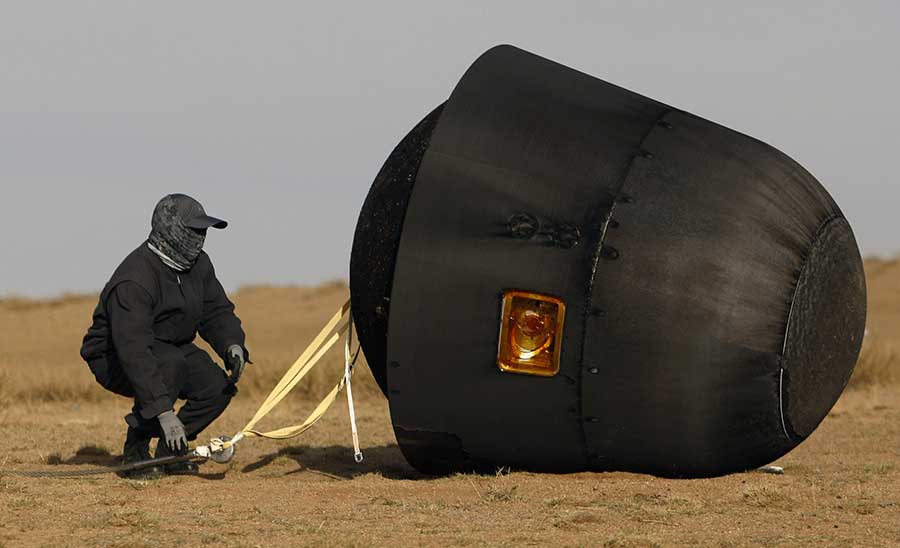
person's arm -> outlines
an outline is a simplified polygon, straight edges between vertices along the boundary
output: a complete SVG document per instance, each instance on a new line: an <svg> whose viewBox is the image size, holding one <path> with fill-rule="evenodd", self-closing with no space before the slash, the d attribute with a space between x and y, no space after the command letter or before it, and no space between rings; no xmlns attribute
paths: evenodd
<svg viewBox="0 0 900 548"><path fill-rule="evenodd" d="M133 386L140 409L140 414L147 419L155 417L164 412L172 409L172 400L159 372L158 362L151 350L154 341L153 324L153 305L151 295L135 282L123 282L117 286L108 297L106 304L110 325L110 332L114 348L124 371Z"/></svg>
<svg viewBox="0 0 900 548"><path fill-rule="evenodd" d="M244 359L249 362L249 353L245 346L245 334L241 326L241 322L234 312L234 305L228 298L221 284L216 277L214 269L210 262L209 271L204 283L204 293L203 312L198 327L199 334L227 364L228 360L228 351L231 346L238 345L243 349Z"/></svg>

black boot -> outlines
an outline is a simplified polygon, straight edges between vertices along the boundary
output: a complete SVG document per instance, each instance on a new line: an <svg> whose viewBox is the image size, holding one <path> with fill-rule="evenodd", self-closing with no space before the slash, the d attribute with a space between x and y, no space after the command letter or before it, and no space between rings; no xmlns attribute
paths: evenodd
<svg viewBox="0 0 900 548"><path fill-rule="evenodd" d="M195 462L189 461L183 461L165 465L164 464L163 469L166 474L175 475L195 475L199 473L199 467ZM166 444L164 439L160 437L155 453L156 458L168 457L176 454L181 455L187 454L187 449L179 452L173 452Z"/></svg>
<svg viewBox="0 0 900 548"><path fill-rule="evenodd" d="M123 464L131 464L137 462L145 461L151 458L149 449L150 437L143 434L134 428L129 427L127 433L123 451ZM139 480L157 479L163 476L163 471L158 465L130 471L120 472L119 476L125 478Z"/></svg>

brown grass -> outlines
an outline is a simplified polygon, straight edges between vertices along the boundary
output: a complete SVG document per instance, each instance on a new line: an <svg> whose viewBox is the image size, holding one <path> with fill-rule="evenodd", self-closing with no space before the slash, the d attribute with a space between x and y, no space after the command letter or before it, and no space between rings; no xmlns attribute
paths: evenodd
<svg viewBox="0 0 900 548"><path fill-rule="evenodd" d="M875 386L896 384L900 379L900 358L893 346L870 333L865 337L859 358L849 383L849 388L867 388Z"/></svg>
<svg viewBox="0 0 900 548"><path fill-rule="evenodd" d="M849 390L810 438L776 463L786 470L779 476L751 472L710 479L670 480L626 473L539 474L502 470L492 475L459 474L444 478L423 477L408 466L395 442L387 402L378 393L367 367L361 365L356 376L357 414L365 461L358 465L352 461L346 401L341 398L317 426L299 438L283 442L247 438L227 466L204 464L199 478L170 477L148 482L123 481L112 475L65 480L27 478L5 474L5 470L54 470L115 464L119 459L129 402L99 389L77 354L96 296L70 296L48 301L0 300L0 329L6 335L0 351L0 546L163 546L203 542L226 546L721 546L900 546L900 457L900 407L895 350L900 336L900 264L881 261L870 273L869 332L851 385L866 390ZM243 426L264 395L348 294L345 284L336 282L316 287L255 287L242 289L233 296L246 327L253 361L241 383L241 394L203 436L233 433ZM341 374L341 351L334 350L301 388L273 411L262 428L295 424Z"/></svg>

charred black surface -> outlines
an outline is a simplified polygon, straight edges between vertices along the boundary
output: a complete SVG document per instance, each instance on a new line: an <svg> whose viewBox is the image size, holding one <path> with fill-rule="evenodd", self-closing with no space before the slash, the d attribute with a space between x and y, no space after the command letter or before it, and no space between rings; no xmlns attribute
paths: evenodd
<svg viewBox="0 0 900 548"><path fill-rule="evenodd" d="M791 437L799 441L809 436L825 417L847 385L854 368L834 367L834 364L854 364L863 340L866 314L866 290L863 266L853 234L845 218L835 218L824 223L808 253L799 277L791 309L785 344L782 391L785 425Z"/></svg>
<svg viewBox="0 0 900 548"><path fill-rule="evenodd" d="M594 279L591 306L607 311L604 318L588 317L584 362L599 368L599 373L584 375L583 413L597 419L584 425L593 468L647 472L663 476L688 477L720 475L766 464L786 453L800 441L787 437L782 426L779 387L786 331L797 280L823 222L843 215L828 194L806 170L777 150L757 140L690 114L677 111L666 114L641 143L645 153L635 160L621 188L632 200L618 203L612 215L619 227L607 232L603 246L617 249L617 261L601 261ZM833 336L832 325L810 316L806 328ZM856 356L851 359L823 363L828 370L850 371ZM839 249L832 259L849 263L859 259Z"/></svg>
<svg viewBox="0 0 900 548"><path fill-rule="evenodd" d="M857 244L841 211L816 179L790 158L763 142L512 47L502 46L488 51L467 71L445 105L422 122L397 148L379 175L359 219L351 264L351 288L355 319L373 371L389 398L397 441L412 466L429 473L488 469L493 466L549 471L624 470L676 477L714 476L764 465L787 453L813 431L839 396L856 362L865 322L865 286ZM560 298L567 304L559 375L540 377L502 373L495 364L502 295L506 289L529 290Z"/></svg>
<svg viewBox="0 0 900 548"><path fill-rule="evenodd" d="M382 392L387 396L386 371L387 328L390 309L390 297L398 245L409 199L423 155L428 147L431 135L443 109L441 104L425 117L395 148L378 173L363 205L354 236L350 262L351 308L356 329L369 366Z"/></svg>

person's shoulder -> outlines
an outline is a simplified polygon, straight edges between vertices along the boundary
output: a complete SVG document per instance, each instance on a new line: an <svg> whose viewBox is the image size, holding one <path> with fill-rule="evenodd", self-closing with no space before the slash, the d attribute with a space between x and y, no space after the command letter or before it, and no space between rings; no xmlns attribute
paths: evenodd
<svg viewBox="0 0 900 548"><path fill-rule="evenodd" d="M152 256L152 252L149 248L146 241L145 241L126 256L122 262L119 268L148 260Z"/></svg>
<svg viewBox="0 0 900 548"><path fill-rule="evenodd" d="M114 276L119 274L128 273L135 270L155 270L154 259L158 260L148 246L146 242L144 242L126 256L115 271Z"/></svg>
<svg viewBox="0 0 900 548"><path fill-rule="evenodd" d="M137 248L127 255L115 271L109 282L110 289L126 281L133 282L142 287L149 293L153 295L158 285L158 273L162 263L147 246L146 241Z"/></svg>

